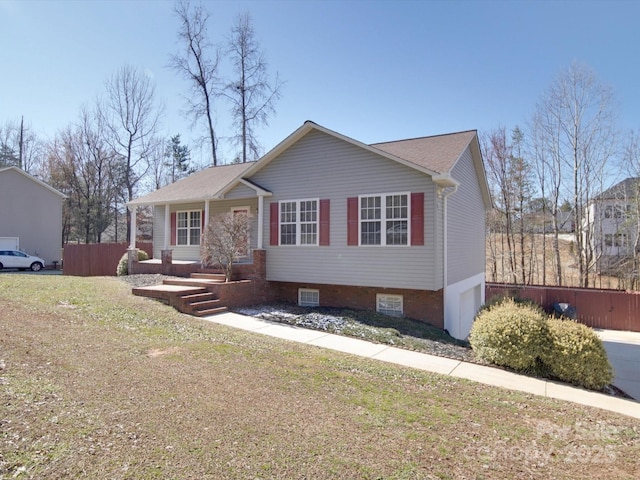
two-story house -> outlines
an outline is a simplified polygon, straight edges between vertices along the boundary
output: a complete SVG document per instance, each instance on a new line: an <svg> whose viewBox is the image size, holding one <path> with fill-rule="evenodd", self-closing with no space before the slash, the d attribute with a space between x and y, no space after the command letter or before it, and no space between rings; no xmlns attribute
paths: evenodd
<svg viewBox="0 0 640 480"><path fill-rule="evenodd" d="M638 234L638 218L640 183L640 178L630 177L618 183L599 194L588 204L585 218L588 223L589 240L596 262L596 271L604 273L616 273L625 262L634 256Z"/></svg>

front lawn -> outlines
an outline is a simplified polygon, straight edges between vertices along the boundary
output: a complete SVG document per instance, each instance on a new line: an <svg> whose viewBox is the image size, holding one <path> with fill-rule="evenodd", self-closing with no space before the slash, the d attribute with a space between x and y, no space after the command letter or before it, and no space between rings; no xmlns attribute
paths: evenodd
<svg viewBox="0 0 640 480"><path fill-rule="evenodd" d="M453 479L570 478L630 479L639 477L640 421L609 412L364 359L221 326L181 314L153 300L132 296L128 285L114 278L85 278L0 274L0 478L218 479L275 478Z"/></svg>

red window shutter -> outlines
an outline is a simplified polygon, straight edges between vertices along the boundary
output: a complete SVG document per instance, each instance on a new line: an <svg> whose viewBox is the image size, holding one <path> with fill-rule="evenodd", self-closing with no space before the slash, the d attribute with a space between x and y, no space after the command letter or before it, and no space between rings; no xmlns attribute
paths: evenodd
<svg viewBox="0 0 640 480"><path fill-rule="evenodd" d="M348 221L347 229L347 245L352 246L357 246L359 242L358 241L358 197L351 197L347 199L347 223Z"/></svg>
<svg viewBox="0 0 640 480"><path fill-rule="evenodd" d="M330 245L330 199L321 199L319 207L319 245L324 246Z"/></svg>
<svg viewBox="0 0 640 480"><path fill-rule="evenodd" d="M171 227L170 225L171 233L171 240L170 244L172 245L176 245L177 226L176 213L177 212L174 212L170 214L170 221Z"/></svg>
<svg viewBox="0 0 640 480"><path fill-rule="evenodd" d="M411 245L419 246L424 245L424 232L425 228L424 221L424 193L411 193Z"/></svg>
<svg viewBox="0 0 640 480"><path fill-rule="evenodd" d="M279 223L278 219L279 213L279 206L277 202L270 203L270 245L276 246L279 245Z"/></svg>

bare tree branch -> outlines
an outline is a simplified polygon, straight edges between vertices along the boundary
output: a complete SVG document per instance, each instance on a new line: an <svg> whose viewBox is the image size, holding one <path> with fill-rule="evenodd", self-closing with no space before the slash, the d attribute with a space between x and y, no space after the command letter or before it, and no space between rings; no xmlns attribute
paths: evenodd
<svg viewBox="0 0 640 480"><path fill-rule="evenodd" d="M206 119L211 150L213 167L218 165L217 140L214 125L214 101L217 95L219 52L215 49L211 52L212 47L207 38L207 25L209 18L209 14L200 3L192 8L189 0L179 0L174 10L180 22L178 38L183 48L182 52L170 56L169 66L188 80L191 85L193 96L187 98L188 106L187 115L191 117L194 125L203 117Z"/></svg>

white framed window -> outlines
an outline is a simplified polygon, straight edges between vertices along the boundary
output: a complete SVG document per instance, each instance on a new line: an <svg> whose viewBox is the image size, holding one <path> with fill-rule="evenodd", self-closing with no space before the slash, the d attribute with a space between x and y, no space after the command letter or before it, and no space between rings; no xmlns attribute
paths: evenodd
<svg viewBox="0 0 640 480"><path fill-rule="evenodd" d="M298 306L307 306L312 307L319 306L319 290L315 289L311 289L300 288L298 291Z"/></svg>
<svg viewBox="0 0 640 480"><path fill-rule="evenodd" d="M304 200L283 201L279 202L280 222L280 245L297 245L318 246L319 199L306 199Z"/></svg>
<svg viewBox="0 0 640 480"><path fill-rule="evenodd" d="M398 316L403 316L403 295L376 294L376 311L387 315Z"/></svg>
<svg viewBox="0 0 640 480"><path fill-rule="evenodd" d="M627 233L618 233L614 234L604 234L604 245L607 247L625 247L629 246L629 239Z"/></svg>
<svg viewBox="0 0 640 480"><path fill-rule="evenodd" d="M395 193L391 194L363 195L359 196L359 237L360 245L380 245L384 246L393 245L409 245L410 231L410 212L409 193Z"/></svg>
<svg viewBox="0 0 640 480"><path fill-rule="evenodd" d="M192 211L180 211L176 212L176 235L177 245L200 245L202 221L202 213L199 209Z"/></svg>
<svg viewBox="0 0 640 480"><path fill-rule="evenodd" d="M618 204L616 205L606 205L604 212L604 217L609 219L613 218L614 219L623 219L631 217L631 205L622 205Z"/></svg>

